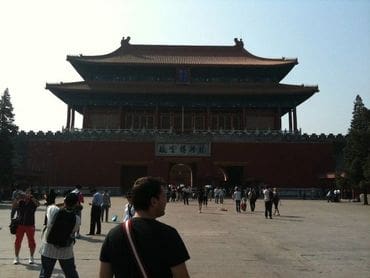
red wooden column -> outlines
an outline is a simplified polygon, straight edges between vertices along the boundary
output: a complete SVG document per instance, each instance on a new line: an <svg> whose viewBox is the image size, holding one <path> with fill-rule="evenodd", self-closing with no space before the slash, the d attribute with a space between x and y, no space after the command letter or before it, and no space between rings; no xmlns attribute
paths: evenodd
<svg viewBox="0 0 370 278"><path fill-rule="evenodd" d="M289 112L289 132L292 132L292 111L290 108L288 114Z"/></svg>
<svg viewBox="0 0 370 278"><path fill-rule="evenodd" d="M75 109L71 109L71 115L72 113L71 118L71 129L74 129L75 119Z"/></svg>
<svg viewBox="0 0 370 278"><path fill-rule="evenodd" d="M298 128L297 130L297 117L296 108L294 108L293 111L293 128L294 132L297 132Z"/></svg>
<svg viewBox="0 0 370 278"><path fill-rule="evenodd" d="M195 111L191 112L191 130L194 131L195 127L195 112L193 112Z"/></svg>
<svg viewBox="0 0 370 278"><path fill-rule="evenodd" d="M159 129L159 111L158 106L155 107L154 116L154 129Z"/></svg>
<svg viewBox="0 0 370 278"><path fill-rule="evenodd" d="M172 111L170 111L170 130L173 131L174 131L174 112Z"/></svg>
<svg viewBox="0 0 370 278"><path fill-rule="evenodd" d="M275 118L276 116L276 127L275 125L276 130L281 130L281 109L282 108L278 107L276 113Z"/></svg>
<svg viewBox="0 0 370 278"><path fill-rule="evenodd" d="M184 106L182 106L181 113L181 133L184 133L184 114L185 116Z"/></svg>
<svg viewBox="0 0 370 278"><path fill-rule="evenodd" d="M85 129L86 128L87 120L87 109L85 105L83 108L83 116L82 129Z"/></svg>
<svg viewBox="0 0 370 278"><path fill-rule="evenodd" d="M119 115L120 121L119 128L122 129L124 128L124 113L121 105L119 108Z"/></svg>
<svg viewBox="0 0 370 278"><path fill-rule="evenodd" d="M70 114L71 109L69 105L67 107L67 116L66 129L69 130L70 130L70 126L71 122L70 116L71 112Z"/></svg>
<svg viewBox="0 0 370 278"><path fill-rule="evenodd" d="M242 130L246 130L246 108L243 108L242 111Z"/></svg>
<svg viewBox="0 0 370 278"><path fill-rule="evenodd" d="M211 111L210 107L207 107L207 130L211 130L212 126L211 117Z"/></svg>

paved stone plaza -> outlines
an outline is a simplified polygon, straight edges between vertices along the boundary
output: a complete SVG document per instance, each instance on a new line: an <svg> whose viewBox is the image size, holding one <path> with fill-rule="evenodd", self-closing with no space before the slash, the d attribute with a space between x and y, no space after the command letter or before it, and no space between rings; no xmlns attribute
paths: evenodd
<svg viewBox="0 0 370 278"><path fill-rule="evenodd" d="M159 220L177 228L184 240L191 257L187 264L191 277L354 277L370 277L370 206L364 206L359 203L329 203L325 201L303 200L282 200L281 215L271 219L264 219L262 199L257 201L256 211L252 214L248 209L246 213L236 214L232 200L226 200L224 207L228 210L223 211L211 201L202 213L198 213L196 201L192 201L189 206L185 206L180 202L167 204L166 215ZM10 205L3 202L0 206L0 217L2 229L0 233L0 277L38 277L40 266L40 254L36 254L36 265L28 265L28 246L25 236L20 255L21 265L13 265L14 251L13 252L14 236L9 233L8 225L10 212ZM75 244L75 254L77 267L80 277L98 277L99 253L104 236L116 223L109 222L102 225L102 235L90 237L84 236ZM39 246L45 207L40 207L37 212L36 229L37 251ZM110 215L117 214L121 218L124 202L124 198L114 197ZM84 205L81 234L87 234L89 227L89 205ZM57 263L53 277L64 277ZM84 202L88 203L89 197Z"/></svg>

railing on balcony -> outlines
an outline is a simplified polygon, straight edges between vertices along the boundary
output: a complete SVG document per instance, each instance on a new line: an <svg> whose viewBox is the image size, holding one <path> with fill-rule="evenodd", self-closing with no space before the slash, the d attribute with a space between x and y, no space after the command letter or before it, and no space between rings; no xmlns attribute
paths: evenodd
<svg viewBox="0 0 370 278"><path fill-rule="evenodd" d="M124 139L131 140L150 140L164 138L178 138L182 140L195 140L202 139L210 141L265 141L269 142L278 141L288 141L307 142L344 141L345 137L340 134L336 135L330 134L329 135L323 134L302 134L301 130L294 132L290 132L286 130L199 130L194 130L188 133L178 133L170 129L71 129L54 132L45 132L41 131L37 132L26 132L22 131L18 133L18 137L30 137L36 139L65 140L119 140Z"/></svg>

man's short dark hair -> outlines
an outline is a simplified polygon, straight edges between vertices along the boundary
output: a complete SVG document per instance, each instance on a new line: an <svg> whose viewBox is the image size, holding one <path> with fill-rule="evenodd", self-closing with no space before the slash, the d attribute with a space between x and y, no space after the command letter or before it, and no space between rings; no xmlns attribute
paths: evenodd
<svg viewBox="0 0 370 278"><path fill-rule="evenodd" d="M71 207L75 206L78 202L78 198L77 194L73 193L69 193L65 196L64 201L66 207Z"/></svg>
<svg viewBox="0 0 370 278"><path fill-rule="evenodd" d="M132 202L135 210L147 210L150 206L152 197L158 198L161 192L162 188L165 184L162 178L157 177L153 177L147 176L149 177L142 177L137 179L134 184L132 190Z"/></svg>

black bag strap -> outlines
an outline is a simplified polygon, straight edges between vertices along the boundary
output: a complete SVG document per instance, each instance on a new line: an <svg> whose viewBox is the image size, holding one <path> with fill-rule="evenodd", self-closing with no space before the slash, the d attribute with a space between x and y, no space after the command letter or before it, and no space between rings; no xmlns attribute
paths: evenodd
<svg viewBox="0 0 370 278"><path fill-rule="evenodd" d="M130 220L133 216L131 211L133 206L132 204L128 204L128 209L127 207L128 210L129 218Z"/></svg>
<svg viewBox="0 0 370 278"><path fill-rule="evenodd" d="M123 231L125 235L125 238L132 253L138 268L143 278L148 278L149 276L144 265L139 253L138 252L136 248L135 243L132 227L132 223L131 219L129 219L121 225Z"/></svg>

